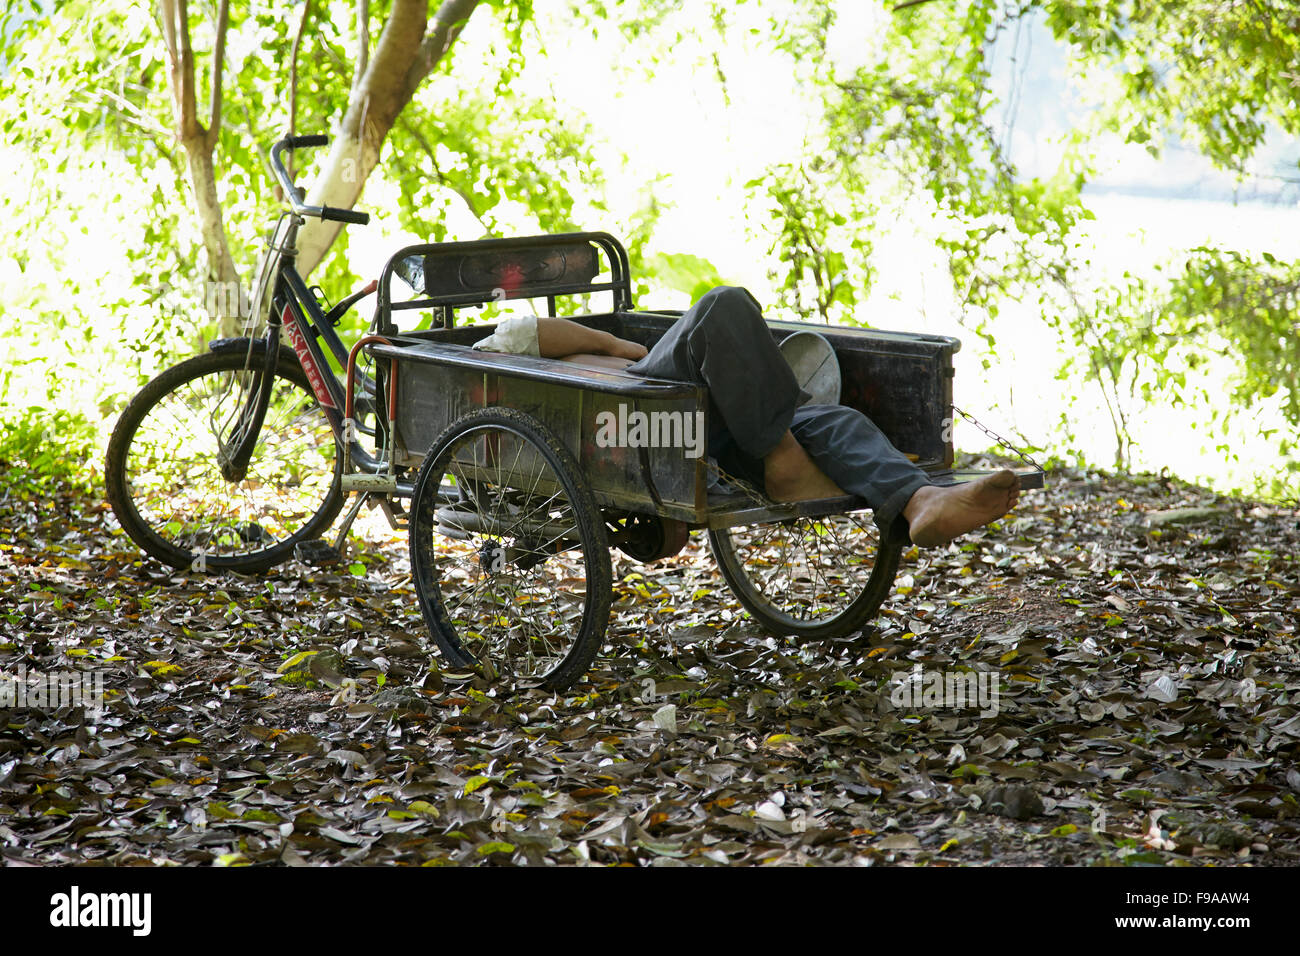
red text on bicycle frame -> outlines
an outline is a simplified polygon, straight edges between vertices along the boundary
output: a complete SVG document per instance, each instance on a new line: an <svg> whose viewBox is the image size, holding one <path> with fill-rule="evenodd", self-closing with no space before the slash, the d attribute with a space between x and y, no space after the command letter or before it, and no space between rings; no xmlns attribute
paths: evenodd
<svg viewBox="0 0 1300 956"><path fill-rule="evenodd" d="M282 320L283 325L291 344L315 394L319 403L324 407L337 409L318 367L308 347L297 320L289 304L286 304Z"/></svg>

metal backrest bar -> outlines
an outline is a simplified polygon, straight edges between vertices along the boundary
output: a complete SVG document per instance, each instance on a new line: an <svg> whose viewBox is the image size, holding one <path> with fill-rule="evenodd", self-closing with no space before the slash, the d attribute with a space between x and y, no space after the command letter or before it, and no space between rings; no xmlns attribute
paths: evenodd
<svg viewBox="0 0 1300 956"><path fill-rule="evenodd" d="M526 237L412 245L399 250L386 264L379 281L376 330L382 334L395 334L392 311L408 308L442 308L446 326L455 308L511 299L545 297L552 312L555 296L612 291L614 311L631 309L631 283L627 253L619 241L604 231ZM395 273L415 288L418 300L394 304L390 286ZM592 281L601 270L597 250L603 251L610 264L611 280L599 283Z"/></svg>
<svg viewBox="0 0 1300 956"><path fill-rule="evenodd" d="M451 305L455 307L483 303L483 298L478 293L466 293L457 295L443 295L392 303L389 307L393 312ZM609 282L597 283L558 285L550 288L542 294L551 297L558 295L579 294L606 291L616 291L622 288L621 284ZM523 293L511 296L498 296L497 299L535 297ZM491 297L486 301L494 301Z"/></svg>

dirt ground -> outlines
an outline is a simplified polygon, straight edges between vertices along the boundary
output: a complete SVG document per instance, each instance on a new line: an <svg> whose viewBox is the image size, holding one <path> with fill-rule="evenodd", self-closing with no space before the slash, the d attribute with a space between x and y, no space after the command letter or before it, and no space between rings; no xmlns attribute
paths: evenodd
<svg viewBox="0 0 1300 956"><path fill-rule="evenodd" d="M403 535L370 529L344 564L323 569L292 562L264 576L180 574L140 555L102 502L63 490L38 497L10 490L0 502L0 675L77 670L102 675L107 705L97 714L78 707L0 706L0 857L8 862L212 865L352 863L448 864L817 865L1293 865L1300 861L1300 563L1300 512L1217 496L1174 481L1058 470L1005 521L941 550L908 553L883 611L860 635L803 644L762 633L728 592L698 532L682 555L645 567L619 555L609 640L586 678L565 694L509 693L478 677L444 673L416 607ZM921 673L976 674L997 706L898 704L897 688L920 665Z"/></svg>

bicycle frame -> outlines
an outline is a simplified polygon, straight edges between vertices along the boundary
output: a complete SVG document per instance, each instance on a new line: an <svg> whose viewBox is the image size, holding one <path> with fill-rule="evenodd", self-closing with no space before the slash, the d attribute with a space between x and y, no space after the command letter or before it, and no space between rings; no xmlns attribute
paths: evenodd
<svg viewBox="0 0 1300 956"><path fill-rule="evenodd" d="M330 320L368 292L364 290L345 299L327 316L296 268L297 234L306 214L357 222L365 221L365 214L303 205L279 159L279 151L301 145L323 145L323 137L304 137L280 141L272 151L272 165L283 184L287 184L294 211L284 214L274 229L253 298L254 315L260 314L268 283L271 289L264 337L247 336L240 340L213 343L213 349L246 343L249 350L248 368L257 376L250 391L251 400L241 409L238 423L218 454L222 471L226 480L242 480L260 434L284 334L333 432L357 470L378 474L387 464L368 451L360 442L360 434L374 434L379 448L386 436L379 419L375 430L363 428L345 418L346 397L344 387L329 366L322 342L339 364L347 368L349 353ZM262 351L259 368L254 367L256 351ZM367 376L363 381L374 394L373 384Z"/></svg>

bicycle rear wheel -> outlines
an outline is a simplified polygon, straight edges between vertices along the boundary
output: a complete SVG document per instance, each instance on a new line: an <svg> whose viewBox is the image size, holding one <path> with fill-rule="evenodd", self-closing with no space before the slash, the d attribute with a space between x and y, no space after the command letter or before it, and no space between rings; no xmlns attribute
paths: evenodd
<svg viewBox="0 0 1300 956"><path fill-rule="evenodd" d="M300 367L282 358L276 372L264 421L244 478L232 482L223 477L217 454L229 438L251 394L260 357L241 351L204 353L172 367L147 384L125 409L113 432L106 457L105 478L108 499L124 531L147 553L172 566L260 572L288 558L299 541L316 537L331 525L343 504L339 482L342 466L342 450Z"/></svg>
<svg viewBox="0 0 1300 956"><path fill-rule="evenodd" d="M762 626L773 633L809 639L829 639L852 633L874 615L888 594L898 569L902 544L898 538L882 537L866 511L811 517L708 531L711 549L727 584L742 604Z"/></svg>

